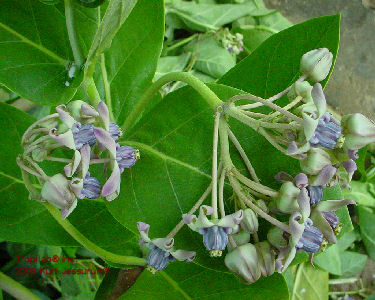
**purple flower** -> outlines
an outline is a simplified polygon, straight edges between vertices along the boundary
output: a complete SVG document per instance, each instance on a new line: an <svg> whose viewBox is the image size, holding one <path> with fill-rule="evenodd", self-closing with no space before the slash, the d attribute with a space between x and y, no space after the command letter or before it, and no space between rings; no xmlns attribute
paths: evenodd
<svg viewBox="0 0 375 300"><path fill-rule="evenodd" d="M340 136L341 136L342 130L336 119L329 113L325 113L319 120L318 124L315 130L314 134L310 140L310 144L315 147L321 146L328 149L334 149Z"/></svg>
<svg viewBox="0 0 375 300"><path fill-rule="evenodd" d="M230 228L214 225L214 226L204 228L200 228L199 231L203 236L203 242L207 250L211 251L214 250L220 250L220 251L224 250L228 242L228 236L232 231L232 229Z"/></svg>
<svg viewBox="0 0 375 300"><path fill-rule="evenodd" d="M84 144L88 144L91 146L95 145L96 141L97 141L95 136L94 133L94 126L90 124L86 124L82 125L78 122L73 125L72 130L73 135L76 148L78 151Z"/></svg>
<svg viewBox="0 0 375 300"><path fill-rule="evenodd" d="M149 245L150 251L147 257L147 264L152 267L159 271L165 269L169 263L170 262L174 261L175 259L171 253L163 250L159 248L150 242Z"/></svg>
<svg viewBox="0 0 375 300"><path fill-rule="evenodd" d="M318 203L322 200L323 194L323 187L321 186L308 186L307 189L309 194L310 202L311 205L314 205Z"/></svg>
<svg viewBox="0 0 375 300"><path fill-rule="evenodd" d="M332 211L324 212L323 210L321 213L322 215L328 223L333 230L339 225L339 220L335 213Z"/></svg>
<svg viewBox="0 0 375 300"><path fill-rule="evenodd" d="M79 199L87 198L91 199L95 199L99 198L101 190L101 184L97 178L93 177L91 177L89 172L87 172L85 177L83 181L83 186Z"/></svg>
<svg viewBox="0 0 375 300"><path fill-rule="evenodd" d="M137 157L135 149L129 146L120 146L118 143L116 146L116 160L120 169L121 174L123 172L125 168L129 168L134 165L137 159Z"/></svg>
<svg viewBox="0 0 375 300"><path fill-rule="evenodd" d="M110 124L109 122L109 132L112 138L116 141L117 141L120 136L121 138L122 133L121 128L115 123L111 122Z"/></svg>
<svg viewBox="0 0 375 300"><path fill-rule="evenodd" d="M323 242L323 235L319 229L313 226L313 222L309 219L306 219L304 230L302 236L296 245L296 249L299 250L303 250L307 252L314 253L318 252L320 250L322 242Z"/></svg>

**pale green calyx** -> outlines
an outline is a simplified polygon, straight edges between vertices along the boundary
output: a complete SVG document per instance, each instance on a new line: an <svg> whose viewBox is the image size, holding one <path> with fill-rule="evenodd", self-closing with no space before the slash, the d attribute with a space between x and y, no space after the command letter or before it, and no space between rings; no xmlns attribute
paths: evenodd
<svg viewBox="0 0 375 300"><path fill-rule="evenodd" d="M278 209L282 212L287 213L291 213L297 210L298 210L299 207L297 202L297 198L300 192L300 189L295 186L293 182L288 181L283 183L279 191L278 195L275 199L276 205Z"/></svg>
<svg viewBox="0 0 375 300"><path fill-rule="evenodd" d="M312 148L307 152L307 156L305 159L301 160L300 161L301 170L305 173L309 175L318 175L319 173L325 166L332 165L331 158L330 160L330 156L325 150L318 148Z"/></svg>
<svg viewBox="0 0 375 300"><path fill-rule="evenodd" d="M250 233L254 233L258 231L258 227L259 225L257 216L254 211L249 208L248 208L243 211L243 218L240 225L242 228L244 230Z"/></svg>

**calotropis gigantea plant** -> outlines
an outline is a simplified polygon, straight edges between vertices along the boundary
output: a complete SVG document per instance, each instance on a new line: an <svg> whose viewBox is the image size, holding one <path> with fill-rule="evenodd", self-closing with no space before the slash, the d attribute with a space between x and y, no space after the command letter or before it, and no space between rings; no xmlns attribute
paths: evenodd
<svg viewBox="0 0 375 300"><path fill-rule="evenodd" d="M188 300L191 290L183 289L182 278L199 274L208 289L218 291L211 283L216 280L227 289L238 284L228 273L232 272L244 283L260 284L263 277L276 286L285 286L277 272L284 272L298 253L307 252L312 256L325 248L327 243L336 243L340 229L347 220L335 213L353 201L336 196L329 200L323 195L331 187L347 187L356 168L357 150L374 141L374 123L361 114L348 115L339 120L327 111L323 89L337 51L338 17L333 16L315 19L283 31L267 41L215 84L207 85L188 72L170 73L151 83L162 41L164 23L162 1L129 1L111 0L108 5L84 9L68 0L62 6L47 6L37 1L15 20L28 19L36 6L43 16L57 16L48 26L57 29L47 31L54 39L43 33L38 39L5 13L1 15L1 37L12 47L20 47L26 54L22 66L14 58L20 51L16 48L5 53L5 62L1 60L0 81L23 97L40 104L55 106L52 113L38 121L1 103L4 119L17 123L15 135L9 129L7 143L19 138L17 158L10 153L3 153L7 159L0 168L1 177L15 182L4 182L4 194L1 239L27 242L66 246L84 246L115 267L146 266L151 272L144 272L135 288L145 289L154 285L159 289L163 278ZM165 85L179 80L189 85L161 99L157 91ZM23 190L15 200L13 186L20 183L25 185L32 201L24 201ZM23 70L22 84L16 80L18 68ZM18 216L19 206L29 208L23 210L27 216ZM291 40L294 48L303 50L290 54ZM76 20L89 16L84 26ZM64 38L71 47L62 51ZM20 166L17 170L11 169L9 161ZM24 222L40 214L37 222ZM285 298L285 288L280 290L280 299ZM310 40L299 42L302 36L308 36ZM43 23L40 17L29 22ZM205 139L213 126L213 136ZM134 248L134 240L139 241L140 247ZM17 210L5 208L17 204ZM66 17L61 25L61 11ZM270 171L276 180L269 181ZM261 293L269 291L264 284ZM176 261L193 262L185 265ZM251 152L255 147L260 153Z"/></svg>

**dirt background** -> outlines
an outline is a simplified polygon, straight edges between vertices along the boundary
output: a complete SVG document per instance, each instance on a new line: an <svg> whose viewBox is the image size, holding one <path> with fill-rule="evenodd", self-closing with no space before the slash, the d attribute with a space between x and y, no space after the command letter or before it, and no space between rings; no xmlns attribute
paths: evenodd
<svg viewBox="0 0 375 300"><path fill-rule="evenodd" d="M344 114L356 112L360 112L365 114L375 120L375 10L368 7L375 7L375 0L364 0L363 3L359 0L265 0L267 7L277 9L293 23L299 23L314 17L339 13L342 15L341 22L341 36L340 47L336 64L335 69L325 90L328 103L336 109L339 113Z"/></svg>

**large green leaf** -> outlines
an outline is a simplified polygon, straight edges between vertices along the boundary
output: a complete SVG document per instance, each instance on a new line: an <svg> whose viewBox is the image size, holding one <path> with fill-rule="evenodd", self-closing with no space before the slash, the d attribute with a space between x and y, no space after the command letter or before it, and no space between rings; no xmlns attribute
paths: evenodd
<svg viewBox="0 0 375 300"><path fill-rule="evenodd" d="M375 215L371 209L366 207L358 206L357 209L359 220L360 232L366 249L367 253L371 259L375 260L375 233L373 227L374 229L375 219Z"/></svg>
<svg viewBox="0 0 375 300"><path fill-rule="evenodd" d="M375 207L375 200L374 196L371 192L374 188L374 184L369 182L352 181L351 184L351 190L347 190L343 191L344 196L353 200L359 205L361 205L371 207Z"/></svg>
<svg viewBox="0 0 375 300"><path fill-rule="evenodd" d="M0 125L3 130L3 142L0 151L1 162L0 167L0 183L2 195L0 201L0 238L8 241L38 244L65 246L79 246L51 216L42 205L35 201L28 200L28 193L23 185L21 173L16 163L16 156L23 151L20 144L21 136L28 126L34 121L32 117L8 105L0 103ZM118 253L125 253L132 250L132 244L134 235L118 223L105 208L105 204L101 202L81 200L68 220L91 240L100 246Z"/></svg>
<svg viewBox="0 0 375 300"><path fill-rule="evenodd" d="M294 26L275 34L268 39L250 55L239 63L217 82L227 85L232 86L262 97L267 98L283 90L300 76L299 70L300 60L303 54L312 49L324 47L328 48L333 54L335 59L338 51L340 15L335 15L316 18ZM323 83L323 87L327 81L327 78Z"/></svg>
<svg viewBox="0 0 375 300"><path fill-rule="evenodd" d="M315 268L311 264L304 263L299 266L297 272L292 296L292 300L297 300L301 299L308 300L324 300L328 299L328 288L329 290L328 281L329 276L328 272Z"/></svg>
<svg viewBox="0 0 375 300"><path fill-rule="evenodd" d="M123 122L129 112L141 95L149 85L154 75L161 50L164 34L164 9L163 0L156 0L152 1L142 0L138 1L131 13L112 40L111 46L105 53L105 60L111 92L112 105L115 117L120 125ZM98 87L104 97L104 91L102 79L98 78Z"/></svg>
<svg viewBox="0 0 375 300"><path fill-rule="evenodd" d="M57 5L45 5L39 1L17 0L0 0L0 82L13 91L25 98L37 103L53 105L66 102L74 95L76 88L80 83L82 76L78 75L69 86L65 86L67 75L67 65L72 58L69 40L67 36L63 2ZM82 45L82 50L86 56L92 37L97 27L97 11L77 6L75 10L78 37Z"/></svg>
<svg viewBox="0 0 375 300"><path fill-rule="evenodd" d="M153 299L231 299L250 299L259 300L272 299L285 300L289 299L288 288L284 279L280 274L275 274L271 277L259 279L257 282L247 286L240 282L232 274L205 269L192 264L183 266L171 265L166 270L153 275L149 271L144 271L131 289L120 298L121 300L128 299L140 299L144 300Z"/></svg>

